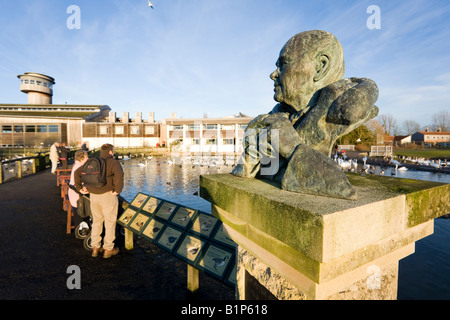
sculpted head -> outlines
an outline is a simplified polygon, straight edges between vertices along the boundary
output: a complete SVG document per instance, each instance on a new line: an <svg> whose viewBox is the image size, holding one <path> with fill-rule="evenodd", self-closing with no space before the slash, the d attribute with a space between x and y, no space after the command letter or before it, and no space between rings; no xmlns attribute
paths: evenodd
<svg viewBox="0 0 450 320"><path fill-rule="evenodd" d="M345 69L342 46L333 34L324 31L314 30L300 33L294 36L283 46L276 64L277 68L270 76L274 83L274 99L279 102L289 105L298 111L306 107L316 91L332 83L342 79Z"/></svg>

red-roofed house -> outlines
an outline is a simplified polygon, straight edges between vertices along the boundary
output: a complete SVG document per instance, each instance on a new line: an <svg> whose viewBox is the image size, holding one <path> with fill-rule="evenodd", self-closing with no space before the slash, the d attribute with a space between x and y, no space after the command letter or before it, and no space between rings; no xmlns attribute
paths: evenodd
<svg viewBox="0 0 450 320"><path fill-rule="evenodd" d="M411 140L414 142L421 142L433 144L442 143L450 143L450 132L442 132L439 128L437 131L433 132L428 130L428 128L424 131L420 131L413 134L412 133Z"/></svg>

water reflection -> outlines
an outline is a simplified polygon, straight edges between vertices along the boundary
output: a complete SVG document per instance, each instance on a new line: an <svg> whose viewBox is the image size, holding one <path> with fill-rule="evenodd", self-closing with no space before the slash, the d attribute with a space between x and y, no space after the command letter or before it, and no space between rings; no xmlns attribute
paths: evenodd
<svg viewBox="0 0 450 320"><path fill-rule="evenodd" d="M421 180L432 181L442 183L450 183L450 175L445 173L441 173L426 171L424 171L409 169L405 171L397 170L393 167L383 168L379 166L374 166L372 171L371 169L372 174L377 175L381 175L393 177Z"/></svg>
<svg viewBox="0 0 450 320"><path fill-rule="evenodd" d="M213 163L202 165L197 164L189 159L185 161L172 163L165 157L155 157L151 159L146 159L138 158L121 161L125 176L124 189L121 194L127 201L131 201L139 191L157 197L175 202L193 208L201 210L206 212L210 212L210 203L198 196L199 182L199 175L218 173L229 173L232 169L231 165L218 164Z"/></svg>

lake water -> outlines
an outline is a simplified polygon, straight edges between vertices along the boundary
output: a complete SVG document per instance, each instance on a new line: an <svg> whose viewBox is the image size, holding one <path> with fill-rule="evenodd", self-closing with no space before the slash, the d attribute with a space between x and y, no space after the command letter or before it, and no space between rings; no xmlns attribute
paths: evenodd
<svg viewBox="0 0 450 320"><path fill-rule="evenodd" d="M224 165L195 165L190 162L186 162L182 165L169 163L168 158L160 157L155 157L147 162L145 166L138 164L147 161L141 158L122 161L125 177L125 186L121 195L128 201L132 201L138 191L188 206L206 212L210 212L210 203L196 195L199 187L199 175L218 173L229 173L233 167ZM399 264L398 299L450 299L450 219L434 219L434 234L416 242L415 253L401 260ZM384 169L384 175L396 177L434 181L444 183L450 183L450 175L429 172L409 170L405 172L389 169ZM381 168L376 168L376 172L380 174Z"/></svg>

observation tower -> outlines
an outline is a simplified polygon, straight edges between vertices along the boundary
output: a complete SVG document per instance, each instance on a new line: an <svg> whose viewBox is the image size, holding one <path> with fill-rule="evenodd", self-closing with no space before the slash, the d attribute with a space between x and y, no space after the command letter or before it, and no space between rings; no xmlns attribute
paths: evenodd
<svg viewBox="0 0 450 320"><path fill-rule="evenodd" d="M25 73L17 76L21 80L20 90L28 95L28 104L37 104L39 105L52 104L53 86L55 82L54 78L43 74L30 72Z"/></svg>

